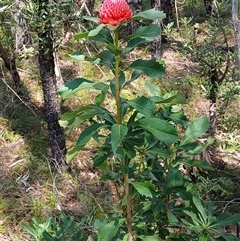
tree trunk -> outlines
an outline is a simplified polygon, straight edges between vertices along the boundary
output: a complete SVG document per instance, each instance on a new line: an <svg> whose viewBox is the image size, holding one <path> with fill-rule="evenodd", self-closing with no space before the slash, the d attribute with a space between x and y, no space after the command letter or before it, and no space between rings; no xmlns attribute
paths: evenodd
<svg viewBox="0 0 240 241"><path fill-rule="evenodd" d="M142 11L142 0L128 0L128 2L130 6L133 10L134 13L137 13ZM127 35L134 33L139 26L140 26L140 21L137 21L135 20L130 23Z"/></svg>
<svg viewBox="0 0 240 241"><path fill-rule="evenodd" d="M238 70L240 74L240 25L238 17L238 0L232 0L232 17L234 29L236 44L237 42L238 59Z"/></svg>
<svg viewBox="0 0 240 241"><path fill-rule="evenodd" d="M161 9L159 10L162 10L166 15L166 19L165 17L162 21L165 26L171 21L172 18L173 20L175 13L175 0L152 0L152 2L160 1Z"/></svg>
<svg viewBox="0 0 240 241"><path fill-rule="evenodd" d="M161 38L162 38L160 34L159 36L157 36L151 44L151 54L153 58L158 59L160 58L161 54ZM152 4L152 8L155 8L157 10L161 10L161 0L156 0L152 1L154 0L151 1ZM160 19L154 21L154 24L158 25L161 29L162 27L162 20L158 20Z"/></svg>
<svg viewBox="0 0 240 241"><path fill-rule="evenodd" d="M207 17L211 17L212 15L213 10L213 6L214 0L204 0L204 3Z"/></svg>
<svg viewBox="0 0 240 241"><path fill-rule="evenodd" d="M0 40L0 57L3 59L5 67L8 69L12 77L15 87L18 88L22 86L21 80L17 70L15 58L15 56L11 58L11 54L7 53Z"/></svg>
<svg viewBox="0 0 240 241"><path fill-rule="evenodd" d="M217 106L217 101L218 85L220 85L218 74L216 70L212 70L212 74L210 80L211 84L210 88L209 101L210 99L209 113L210 123L209 128L209 132L210 136L214 136L216 132L217 126L217 111L216 104Z"/></svg>
<svg viewBox="0 0 240 241"><path fill-rule="evenodd" d="M15 49L16 53L17 53L23 49L24 47L28 48L32 46L32 39L30 34L29 33L29 27L27 21L24 17L22 13L22 8L24 7L25 3L25 1L23 0L15 0L14 4L16 11L13 16L14 19L16 23L17 23L15 27L11 28L13 29L13 33L15 40Z"/></svg>
<svg viewBox="0 0 240 241"><path fill-rule="evenodd" d="M46 24L46 19L42 19L46 16L42 15L42 13L48 13L48 0L39 0L39 20L45 24L40 28L38 33L39 41L39 56L40 74L41 78L44 97L45 107L45 114L48 127L49 137L50 144L53 164L57 167L62 167L65 163L65 158L66 150L65 139L63 131L59 124L60 112L60 104L58 98L56 78L55 72L54 59L53 38L51 24L49 20ZM48 17L51 15L47 15Z"/></svg>

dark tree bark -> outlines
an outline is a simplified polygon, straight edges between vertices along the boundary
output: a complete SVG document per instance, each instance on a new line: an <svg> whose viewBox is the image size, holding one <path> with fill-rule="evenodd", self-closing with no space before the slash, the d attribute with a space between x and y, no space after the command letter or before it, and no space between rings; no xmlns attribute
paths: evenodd
<svg viewBox="0 0 240 241"><path fill-rule="evenodd" d="M211 17L212 15L213 10L213 6L214 0L204 0L204 3L207 17Z"/></svg>
<svg viewBox="0 0 240 241"><path fill-rule="evenodd" d="M48 127L49 137L50 144L53 164L57 167L62 167L65 163L65 158L66 150L65 139L63 131L59 124L60 112L60 104L58 98L57 88L56 77L54 69L54 57L53 38L51 25L50 20L48 21L44 20L44 15L49 17L51 15L45 15L46 12L48 12L48 0L39 0L39 20L44 23L38 33L39 41L39 56L40 74L41 78L44 97L45 107L45 114Z"/></svg>
<svg viewBox="0 0 240 241"><path fill-rule="evenodd" d="M15 87L18 88L22 86L21 80L19 75L17 69L15 58L15 54L12 58L11 56L3 46L0 40L0 57L3 59L5 67L8 69L12 77Z"/></svg>
<svg viewBox="0 0 240 241"><path fill-rule="evenodd" d="M128 0L128 4L129 4L134 13L137 13L142 11L142 0ZM136 29L140 26L140 22L135 20L130 23L127 35L130 34L134 33Z"/></svg>
<svg viewBox="0 0 240 241"><path fill-rule="evenodd" d="M159 59L161 55L161 48L162 36L160 35L158 36L154 39L154 40L151 45L151 54L153 58ZM157 10L161 10L161 0L153 0L151 1L152 7L153 8L155 8ZM162 27L162 20L158 20L160 19L154 21L154 24L158 25L161 29Z"/></svg>
<svg viewBox="0 0 240 241"><path fill-rule="evenodd" d="M160 10L162 10L166 15L166 19L165 17L162 21L164 25L167 25L171 20L172 19L174 18L175 12L175 1L173 0L150 0L155 3L156 1L160 1L160 6L161 6Z"/></svg>

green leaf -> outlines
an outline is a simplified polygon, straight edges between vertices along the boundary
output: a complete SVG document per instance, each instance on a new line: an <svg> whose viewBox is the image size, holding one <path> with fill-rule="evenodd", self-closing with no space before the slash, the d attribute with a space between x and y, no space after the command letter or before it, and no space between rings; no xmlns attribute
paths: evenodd
<svg viewBox="0 0 240 241"><path fill-rule="evenodd" d="M141 26L131 35L126 38L128 39L139 38L143 38L150 42L151 41L153 41L156 36L160 35L160 27L158 25L154 24L151 24L147 26Z"/></svg>
<svg viewBox="0 0 240 241"><path fill-rule="evenodd" d="M166 17L166 14L162 11L158 11L154 9L148 9L150 10L143 11L138 13L131 17L133 18L131 19L151 20L153 20L162 19Z"/></svg>
<svg viewBox="0 0 240 241"><path fill-rule="evenodd" d="M116 241L128 241L129 239L129 233L128 233L121 239L118 238Z"/></svg>
<svg viewBox="0 0 240 241"><path fill-rule="evenodd" d="M88 61L94 64L100 64L100 60L99 58L95 58L89 57L84 54L83 55L80 51L76 51L72 54L66 54L66 57L70 57L73 61Z"/></svg>
<svg viewBox="0 0 240 241"><path fill-rule="evenodd" d="M148 150L147 149L147 154L150 156L155 156L157 155L165 160L171 155L171 153L169 149L156 148L152 148Z"/></svg>
<svg viewBox="0 0 240 241"><path fill-rule="evenodd" d="M203 116L200 117L194 120L191 123L188 127L180 144L180 146L183 145L192 140L203 135L208 129L209 125L209 121L207 117Z"/></svg>
<svg viewBox="0 0 240 241"><path fill-rule="evenodd" d="M97 89L101 90L101 93L95 97L95 103L100 106L104 101L107 93L108 91L109 85L108 85L104 83L100 82L94 85L96 86L93 86Z"/></svg>
<svg viewBox="0 0 240 241"><path fill-rule="evenodd" d="M182 186L183 184L183 176L180 170L179 170L175 168L170 168L167 175L166 186L168 188L176 187L178 186Z"/></svg>
<svg viewBox="0 0 240 241"><path fill-rule="evenodd" d="M153 184L149 181L146 181L142 182L131 182L131 183L138 193L144 196L152 198L153 196L154 188L155 188L154 184Z"/></svg>
<svg viewBox="0 0 240 241"><path fill-rule="evenodd" d="M192 150L187 151L189 152L184 153L183 157L188 157L195 156L201 153L210 145L215 141L215 139L211 137L209 137L205 143L204 145L200 146L198 146ZM181 146L180 147L181 149Z"/></svg>
<svg viewBox="0 0 240 241"><path fill-rule="evenodd" d="M168 123L167 121L156 118L142 118L136 122L137 125L150 132L159 140L167 144L171 144L176 142L178 139L178 135L177 131L174 126Z"/></svg>
<svg viewBox="0 0 240 241"><path fill-rule="evenodd" d="M105 24L101 24L97 26L98 27L94 29L90 31L89 30L88 37L92 37L97 35L97 33L98 35L100 31L101 31L104 26L105 28Z"/></svg>
<svg viewBox="0 0 240 241"><path fill-rule="evenodd" d="M194 204L198 211L198 215L201 219L202 220L202 224L207 224L207 216L206 207L204 206L202 201L195 195L194 195L192 200Z"/></svg>
<svg viewBox="0 0 240 241"><path fill-rule="evenodd" d="M159 86L153 84L148 81L146 81L145 84L145 88L148 94L148 95L153 96L160 96L161 92Z"/></svg>
<svg viewBox="0 0 240 241"><path fill-rule="evenodd" d="M144 38L132 38L134 39L130 39L127 44L127 45L123 51L122 53L122 57L126 55L128 53L132 51L136 46L146 43L150 42L152 42Z"/></svg>
<svg viewBox="0 0 240 241"><path fill-rule="evenodd" d="M186 116L181 112L180 113L176 113L172 114L169 115L169 118L175 122L175 123L185 126L188 124L188 120Z"/></svg>
<svg viewBox="0 0 240 241"><path fill-rule="evenodd" d="M144 96L142 96L135 99L127 101L127 103L135 109L140 113L144 115L146 117L152 117L154 112L156 109L156 107L155 103L150 100Z"/></svg>
<svg viewBox="0 0 240 241"><path fill-rule="evenodd" d="M99 25L94 29L90 30L89 32L85 32L74 35L74 39L77 40L84 38L88 38L90 37L97 36L101 30L105 27L105 24L101 24Z"/></svg>
<svg viewBox="0 0 240 241"><path fill-rule="evenodd" d="M104 28L95 36L89 37L89 40L92 41L100 42L109 44L113 44L113 39L111 33L108 29Z"/></svg>
<svg viewBox="0 0 240 241"><path fill-rule="evenodd" d="M162 103L179 104L186 104L186 99L183 97L177 94L173 93L172 92L170 96L168 95L163 97L155 96L151 97L151 100L158 104Z"/></svg>
<svg viewBox="0 0 240 241"><path fill-rule="evenodd" d="M84 148L84 147L94 134L98 131L103 128L109 127L109 125L98 123L96 123L88 127L80 134L77 142L75 147L67 153L66 158L66 162L69 163L78 152Z"/></svg>
<svg viewBox="0 0 240 241"><path fill-rule="evenodd" d="M207 170L211 170L213 171L214 169L210 164L205 161L199 160L181 160L183 161L179 161L187 167L185 168L192 167L196 167L201 168Z"/></svg>
<svg viewBox="0 0 240 241"><path fill-rule="evenodd" d="M223 232L219 230L214 230L216 234L220 236L221 237L222 237L227 241L239 241L239 237L238 239L235 235L229 233Z"/></svg>
<svg viewBox="0 0 240 241"><path fill-rule="evenodd" d="M142 241L164 241L164 240L155 235L151 236L141 235L137 237L139 237Z"/></svg>
<svg viewBox="0 0 240 241"><path fill-rule="evenodd" d="M132 72L131 79L129 81L125 82L125 85L124 83L123 88L131 83L139 77L142 73L142 71L136 70Z"/></svg>
<svg viewBox="0 0 240 241"><path fill-rule="evenodd" d="M124 224L125 220L126 219L120 219L116 221L112 221L108 223L99 229L98 236L99 241L110 241L114 240L113 238L115 237L120 227Z"/></svg>
<svg viewBox="0 0 240 241"><path fill-rule="evenodd" d="M92 21L98 24L99 22L97 17L87 16L83 16L83 19L90 21Z"/></svg>
<svg viewBox="0 0 240 241"><path fill-rule="evenodd" d="M98 167L98 169L106 171L109 171L109 166L104 164L106 163L105 162L109 157L112 153L110 153L110 151L106 153L101 153L97 155L93 158L93 165L94 167Z"/></svg>
<svg viewBox="0 0 240 241"><path fill-rule="evenodd" d="M177 225L179 222L177 218L172 212L171 210L168 210L167 215L168 213L168 219L170 223L170 224L175 225Z"/></svg>
<svg viewBox="0 0 240 241"><path fill-rule="evenodd" d="M128 67L130 68L140 70L145 74L150 77L152 78L156 78L160 77L165 73L165 69L163 65L154 59L147 60L143 60L139 59L135 61Z"/></svg>
<svg viewBox="0 0 240 241"><path fill-rule="evenodd" d="M101 53L99 53L97 57L99 57L101 60L100 64L103 65L110 67L111 70L112 68L112 71L115 67L114 65L115 61L115 57L113 53L108 50L106 50L102 51Z"/></svg>
<svg viewBox="0 0 240 241"><path fill-rule="evenodd" d="M110 52L111 52L115 55L118 55L120 53L120 49L115 46L117 45L111 44L106 44L106 46Z"/></svg>
<svg viewBox="0 0 240 241"><path fill-rule="evenodd" d="M60 95L63 99L65 99L69 97L78 91L85 89L89 89L94 87L95 83L86 79L82 78L78 78L73 80L72 80L66 83L62 86L60 87L58 91Z"/></svg>
<svg viewBox="0 0 240 241"><path fill-rule="evenodd" d="M77 40L84 38L87 38L88 37L88 33L90 32L84 32L74 35L74 39Z"/></svg>
<svg viewBox="0 0 240 241"><path fill-rule="evenodd" d="M128 127L124 125L117 124L113 124L111 128L111 143L113 152L116 156L116 152L119 146L123 139L127 134L128 130Z"/></svg>
<svg viewBox="0 0 240 241"><path fill-rule="evenodd" d="M73 54L67 54L66 56L71 58L72 60L77 61L84 61L86 56L85 55L80 53L81 52L76 52Z"/></svg>
<svg viewBox="0 0 240 241"><path fill-rule="evenodd" d="M237 214L231 215L228 213L224 213L217 216L216 224L212 225L212 227L216 227L218 228L231 225L239 223L240 218L240 214Z"/></svg>

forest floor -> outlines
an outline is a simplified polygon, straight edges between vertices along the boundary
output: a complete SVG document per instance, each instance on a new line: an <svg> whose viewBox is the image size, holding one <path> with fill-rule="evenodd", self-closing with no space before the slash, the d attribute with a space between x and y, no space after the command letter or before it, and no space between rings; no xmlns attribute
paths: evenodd
<svg viewBox="0 0 240 241"><path fill-rule="evenodd" d="M20 66L19 72L27 88L23 90L24 96L20 100L7 85L9 77L6 72L3 77L6 82L0 82L0 203L0 241L13 241L26 240L27 234L22 230L21 223L29 223L33 217L51 216L62 212L79 217L89 214L89 217L96 216L104 216L104 210L111 207L114 198L110 195L112 186L98 182L99 174L91 165L91 158L92 154L90 151L78 156L71 165L71 172L66 171L61 173L53 171L49 163L48 154L46 125L44 121L42 93L36 63ZM199 188L206 190L214 184L219 188L219 194L215 193L216 201L225 201L220 205L222 209L229 204L228 211L237 213L237 205L230 208L229 202L240 197L240 150L240 128L239 124L230 130L221 126L216 135L216 142L213 148L209 149L202 157L216 168L212 179L207 177ZM181 54L173 43L165 49L162 58L166 65L166 74L159 82L160 88L171 89L176 89L187 98L188 104L183 108L190 119L201 115L208 116L209 108L209 102L205 97L199 84L192 85L200 75L198 65L191 61L189 57ZM74 76L82 75L82 69L63 57L59 60L65 79ZM76 138L76 132L68 137L67 143L70 147ZM70 109L86 100L78 98L71 103ZM230 112L240 115L233 103L229 109ZM94 70L88 67L84 73L91 75ZM203 193L207 197L211 194ZM143 84L138 82L137 87ZM70 103L66 102L64 108ZM215 179L221 177L221 180Z"/></svg>

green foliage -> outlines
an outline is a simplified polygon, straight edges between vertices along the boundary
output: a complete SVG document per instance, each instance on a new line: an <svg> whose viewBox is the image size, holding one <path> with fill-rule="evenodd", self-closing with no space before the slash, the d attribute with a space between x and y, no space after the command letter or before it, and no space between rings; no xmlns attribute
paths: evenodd
<svg viewBox="0 0 240 241"><path fill-rule="evenodd" d="M84 33L76 34L75 39L87 38L90 42L100 42L107 47L94 58L78 52L72 55L67 55L75 61L87 61L108 67L114 76L106 83L88 80L84 78L75 79L68 82L60 88L59 93L64 98L68 98L83 89L89 88L100 92L94 103L85 106L81 106L72 112L64 114L60 123L69 132L79 125L85 123L84 129L78 138L76 145L68 152L67 159L69 163L79 151L84 150L90 140L96 141L95 154L93 158L93 165L104 172L101 181L112 181L116 189L116 195L119 200L119 212L108 211L106 220L95 220L92 224L97 231L97 240L101 241L122 240L203 240L217 240L217 236L224 240L237 240L232 236L221 232L218 228L236 223L239 215L233 216L232 222L229 215L225 214L215 217L212 203L207 206L193 193L193 186L190 179L180 170L183 165L211 170L211 166L205 162L193 158L204 150L214 141L210 138L202 145L198 144L197 139L206 133L210 121L205 117L200 117L190 122L184 114L180 105L185 103L185 99L173 91L169 93L162 94L159 87L150 83L145 83L146 94L142 93L130 99L122 97L122 89L127 90L130 84L143 74L147 75L151 78L160 77L165 73L163 64L154 59L148 60L138 59L132 62L125 59L126 54L142 43L149 43L161 31L154 24L144 27L139 27L132 35L119 40L119 27L109 31L108 26L101 24L96 28ZM135 15L132 19L152 20L164 17L162 13L152 9ZM104 107L106 96L112 99L115 105L111 111ZM168 227L172 225L180 230L176 234ZM122 42L127 40L127 44L119 46Z"/></svg>
<svg viewBox="0 0 240 241"><path fill-rule="evenodd" d="M32 224L21 224L22 228L26 231L33 237L32 241L83 241L87 241L88 237L82 232L81 225L84 224L80 222L76 223L73 217L67 217L67 216L63 214L59 217L59 221L58 219L54 220L50 216L46 221L42 221L35 217L32 220Z"/></svg>

